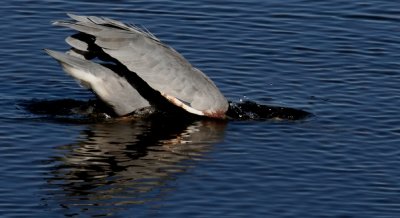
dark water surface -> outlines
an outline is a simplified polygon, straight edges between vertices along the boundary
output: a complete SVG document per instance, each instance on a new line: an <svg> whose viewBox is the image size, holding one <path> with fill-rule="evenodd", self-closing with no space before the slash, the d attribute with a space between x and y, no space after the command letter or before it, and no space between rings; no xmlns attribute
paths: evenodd
<svg viewBox="0 0 400 218"><path fill-rule="evenodd" d="M309 1L305 0L271 1L125 1L80 3L76 1L50 1L6 0L0 8L0 217L59 217L70 216L83 217L100 216L123 217L368 217L400 217L400 208L400 2L385 0L359 1ZM299 108L311 112L315 115L302 121L233 121L225 122L205 121L141 120L134 122L114 122L90 123L68 122L32 114L20 107L21 101L70 99L87 100L94 98L91 93L81 88L61 70L57 63L42 52L43 48L65 50L64 38L72 31L51 26L49 21L66 18L65 12L105 16L143 25L162 40L180 52L197 67L203 70L217 85L228 99L234 102L249 100L262 104Z"/></svg>

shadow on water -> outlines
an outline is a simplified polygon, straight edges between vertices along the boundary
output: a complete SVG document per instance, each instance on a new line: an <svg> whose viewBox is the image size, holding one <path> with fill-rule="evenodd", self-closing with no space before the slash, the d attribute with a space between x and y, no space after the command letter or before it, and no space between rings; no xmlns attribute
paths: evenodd
<svg viewBox="0 0 400 218"><path fill-rule="evenodd" d="M271 119L286 120L299 120L304 119L312 115L312 114L303 110L291 108L275 106L257 104L256 102L248 101L237 103L230 102L230 106L227 115L230 119L235 120L267 120Z"/></svg>
<svg viewBox="0 0 400 218"><path fill-rule="evenodd" d="M60 100L34 100L21 102L20 105L31 113L44 116L48 118L73 122L86 121L96 122L104 120L109 117L109 114L113 114L109 107L100 101L98 100L81 101L69 99L62 99ZM260 104L252 101L244 101L239 103L231 102L229 104L229 108L226 114L229 120L258 120L258 121L274 119L285 120L300 120L312 116L312 114L306 111L298 109ZM170 111L166 112L156 110L152 108L142 111L132 118L138 118L137 115L141 118L149 118L158 119L161 117L165 118L167 117L181 119L199 119L199 117L189 115L182 111L176 112Z"/></svg>
<svg viewBox="0 0 400 218"><path fill-rule="evenodd" d="M50 172L48 183L53 188L47 199L43 199L46 203L55 202L67 210L63 214L70 215L85 213L92 216L99 215L109 215L130 207L126 205L154 205L174 188L172 181L176 180L178 174L182 173L193 167L196 163L204 158L204 153L209 152L214 144L223 139L226 122L205 120L194 121L184 120L179 121L166 119L160 120L144 120L124 122L94 123L89 125L89 128L81 132L80 136L76 143L60 146L56 148L62 155L53 158L49 161L57 164Z"/></svg>

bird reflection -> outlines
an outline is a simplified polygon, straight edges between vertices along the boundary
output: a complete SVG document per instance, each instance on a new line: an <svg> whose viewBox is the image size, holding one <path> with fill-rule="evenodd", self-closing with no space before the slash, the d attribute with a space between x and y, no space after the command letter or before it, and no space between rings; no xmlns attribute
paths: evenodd
<svg viewBox="0 0 400 218"><path fill-rule="evenodd" d="M84 211L92 215L107 215L115 213L119 209L123 209L126 205L139 204L156 201L172 190L170 182L177 179L178 175L193 167L197 161L204 159L204 155L211 150L213 144L222 140L226 123L222 121L200 120L195 121L185 120L181 121L161 119L153 119L124 122L102 123L92 124L88 129L83 131L76 143L57 147L62 155L53 158L54 167L48 181L49 185L54 187L49 195L70 212L80 213Z"/></svg>

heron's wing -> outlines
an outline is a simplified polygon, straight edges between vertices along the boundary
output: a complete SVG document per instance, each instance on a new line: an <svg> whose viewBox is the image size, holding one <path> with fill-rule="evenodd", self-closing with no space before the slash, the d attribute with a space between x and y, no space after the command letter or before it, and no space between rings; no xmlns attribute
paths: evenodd
<svg viewBox="0 0 400 218"><path fill-rule="evenodd" d="M150 106L149 104L126 79L126 78L114 72L110 69L102 65L63 53L50 50L46 50L47 53L58 61L66 72L80 82L84 86L89 89L91 89L105 102L110 105L119 116L125 115L134 111L140 109Z"/></svg>
<svg viewBox="0 0 400 218"><path fill-rule="evenodd" d="M186 59L173 49L164 44L152 34L136 27L124 24L118 21L106 18L89 16L79 16L69 14L73 21L61 21L55 22L56 25L65 26L93 36L95 44L100 47L103 51L143 79L151 88L158 91L171 102L195 114L219 117L224 114L228 108L228 103L226 99L212 81L204 74L199 70L193 67ZM78 45L83 47L86 45Z"/></svg>

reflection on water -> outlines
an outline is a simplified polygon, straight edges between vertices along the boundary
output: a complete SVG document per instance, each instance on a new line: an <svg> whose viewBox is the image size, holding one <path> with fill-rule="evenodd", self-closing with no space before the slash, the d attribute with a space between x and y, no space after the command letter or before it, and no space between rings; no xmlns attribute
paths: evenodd
<svg viewBox="0 0 400 218"><path fill-rule="evenodd" d="M174 190L169 182L175 180L177 174L184 172L192 167L196 161L203 159L203 155L212 149L212 144L222 140L226 123L219 121L182 121L162 119L163 120L143 120L127 122L100 123L91 125L87 130L82 131L80 138L76 143L57 147L62 155L55 157L50 161L57 163L55 168L51 171L48 183L55 187L46 201L54 201L68 210L65 214L81 213L83 211L91 215L109 215L124 208L125 205L140 204L147 202L157 202L167 193Z"/></svg>
<svg viewBox="0 0 400 218"><path fill-rule="evenodd" d="M204 159L204 154L212 149L212 144L222 141L228 120L212 120L176 113L168 113L168 111L152 111L144 112L143 116L134 116L118 118L108 118L108 107L97 100L86 101L67 99L58 100L33 100L23 101L18 104L39 119L67 124L80 124L89 125L81 133L75 143L57 146L55 154L50 160L52 167L47 177L47 197L43 199L44 204L58 204L63 208L62 214L72 216L84 213L92 216L113 215L122 210L131 209L133 204L137 207L151 207L151 211L159 211L159 202L165 202L165 196L174 191L174 182L180 178L178 175L193 167L197 161ZM238 103L230 103L230 108L227 114L230 120L255 120L278 119L292 120L303 119L311 114L304 111L289 108L261 105L254 102L247 101Z"/></svg>

